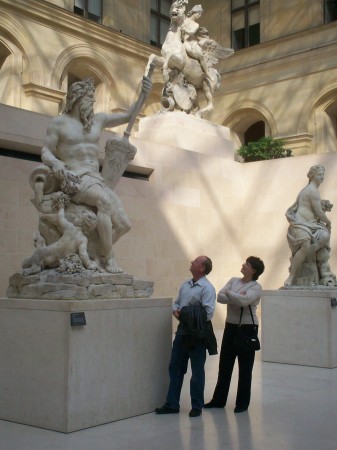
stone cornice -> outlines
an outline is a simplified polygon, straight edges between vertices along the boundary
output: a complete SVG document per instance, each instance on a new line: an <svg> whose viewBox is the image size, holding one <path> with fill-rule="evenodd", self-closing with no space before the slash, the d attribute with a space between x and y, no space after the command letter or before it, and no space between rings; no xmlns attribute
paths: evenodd
<svg viewBox="0 0 337 450"><path fill-rule="evenodd" d="M40 98L58 103L63 99L66 93L62 91L49 88L32 83L28 83L23 85L24 90L26 95L28 96L32 96Z"/></svg>
<svg viewBox="0 0 337 450"><path fill-rule="evenodd" d="M251 86L261 86L270 84L271 75L274 81L281 81L302 76L306 76L330 69L335 69L337 66L337 60L335 56L337 52L337 42L327 42L329 43L294 53L270 57L260 61L256 59L255 63L247 65L244 64L235 66L227 67L225 71L221 74L221 89L213 96L217 96L236 91L240 89L242 84ZM270 50L271 52L271 47L265 44L266 54ZM246 60L242 54L242 61ZM276 79L273 75L277 74ZM239 54L235 57L239 58ZM249 83L248 78L251 80Z"/></svg>

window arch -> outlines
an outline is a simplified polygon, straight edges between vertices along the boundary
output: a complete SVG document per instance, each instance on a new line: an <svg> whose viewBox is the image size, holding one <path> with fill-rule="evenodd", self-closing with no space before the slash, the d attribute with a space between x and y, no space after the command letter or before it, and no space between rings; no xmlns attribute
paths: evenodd
<svg viewBox="0 0 337 450"><path fill-rule="evenodd" d="M21 52L13 43L9 43L4 39L0 37L0 103L11 106L20 107L21 105L22 77L23 56Z"/></svg>
<svg viewBox="0 0 337 450"><path fill-rule="evenodd" d="M337 82L334 81L326 86L310 98L303 107L297 127L298 133L307 133L312 136L312 139L308 151L311 153L320 153L337 152Z"/></svg>
<svg viewBox="0 0 337 450"><path fill-rule="evenodd" d="M119 103L117 98L118 96L111 93L111 92L116 90L113 82L104 69L100 68L97 63L86 57L78 57L70 61L64 68L60 81L60 87L63 92L67 92L70 85L75 82L88 78L92 78L94 80L95 88L95 103L94 108L96 112L108 112L116 108ZM61 111L64 107L64 102L60 107Z"/></svg>
<svg viewBox="0 0 337 450"><path fill-rule="evenodd" d="M337 20L337 0L325 0L324 3L324 21L325 23L329 23Z"/></svg>
<svg viewBox="0 0 337 450"><path fill-rule="evenodd" d="M256 141L264 137L265 137L265 123L263 120L259 120L251 125L245 132L244 135L244 145L246 145L250 142Z"/></svg>
<svg viewBox="0 0 337 450"><path fill-rule="evenodd" d="M246 144L248 139L255 140L265 136L272 136L274 137L278 135L277 126L273 116L268 109L254 102L248 102L238 110L232 113L223 121L223 125L231 129L231 139L234 143L235 150Z"/></svg>
<svg viewBox="0 0 337 450"><path fill-rule="evenodd" d="M328 124L327 135L327 146L333 151L337 151L337 97L336 100L326 108L325 112L329 120Z"/></svg>

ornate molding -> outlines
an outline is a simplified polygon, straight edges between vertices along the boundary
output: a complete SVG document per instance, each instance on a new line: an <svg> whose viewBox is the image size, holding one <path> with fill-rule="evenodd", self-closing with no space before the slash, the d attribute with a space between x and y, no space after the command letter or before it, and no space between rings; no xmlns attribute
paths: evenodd
<svg viewBox="0 0 337 450"><path fill-rule="evenodd" d="M24 87L23 88L25 93L28 97L34 97L41 98L45 100L52 101L58 103L63 100L63 99L66 94L66 92L49 88L39 85L32 83L27 83L22 86Z"/></svg>

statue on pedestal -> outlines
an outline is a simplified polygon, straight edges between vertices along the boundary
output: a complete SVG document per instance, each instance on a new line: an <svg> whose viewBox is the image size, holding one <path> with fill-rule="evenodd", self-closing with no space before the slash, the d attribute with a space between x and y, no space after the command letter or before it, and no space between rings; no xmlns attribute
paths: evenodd
<svg viewBox="0 0 337 450"><path fill-rule="evenodd" d="M7 295L15 298L17 290L27 283L26 277L33 277L44 271L49 271L44 277L57 274L82 275L86 272L86 277L96 273L95 285L101 284L103 276L124 273L115 260L113 245L129 230L131 225L121 202L112 189L138 150L128 142L133 123L152 85L149 71L148 76L143 77L141 94L137 102L125 113L94 113L93 108L95 88L93 80L88 79L72 84L68 90L64 112L51 120L41 154L43 164L35 169L30 176L30 183L35 195L32 201L39 213L39 230L34 239L36 248L32 256L24 260L20 276L16 274L12 277ZM99 141L103 129L123 124L129 122L128 127L123 137L108 140L106 147L106 156L101 174L99 164ZM121 284L126 286L130 277L126 278ZM35 291L34 296L39 298L39 294ZM36 277L38 283L42 280ZM133 295L130 289L129 296ZM119 296L115 291L114 296Z"/></svg>
<svg viewBox="0 0 337 450"><path fill-rule="evenodd" d="M317 285L328 286L336 286L336 275L332 273L329 265L330 249L331 222L325 213L331 211L333 205L327 200L321 200L318 188L324 179L325 169L320 165L316 165L311 167L307 175L309 182L307 186L301 190L294 204L289 207L286 214L289 225L287 236L288 241L292 254L290 261L289 276L284 285L285 287L300 286L313 286Z"/></svg>
<svg viewBox="0 0 337 450"><path fill-rule="evenodd" d="M171 21L169 29L161 50L162 57L152 54L149 59L149 65L155 63L157 68L162 69L164 84L161 101L163 112L178 110L197 115L201 117L207 112L213 110L213 93L220 88L220 75L214 67L220 60L230 56L234 53L233 49L223 47L209 37L207 29L199 25L197 21L203 12L202 5L196 5L185 16L185 10L189 0L176 0L170 8L170 15ZM207 103L202 109L199 105L199 93L203 93Z"/></svg>

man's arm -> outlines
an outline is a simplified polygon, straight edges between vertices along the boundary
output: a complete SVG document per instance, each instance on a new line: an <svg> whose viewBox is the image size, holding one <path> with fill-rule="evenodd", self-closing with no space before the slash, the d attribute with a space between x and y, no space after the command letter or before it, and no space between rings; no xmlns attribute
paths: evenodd
<svg viewBox="0 0 337 450"><path fill-rule="evenodd" d="M215 309L216 296L216 292L214 286L210 283L206 285L203 291L202 295L201 302L207 313L207 320L211 320L213 316Z"/></svg>
<svg viewBox="0 0 337 450"><path fill-rule="evenodd" d="M172 313L177 320L179 318L180 310L181 293L183 285L180 288L179 293L176 299L173 304L173 309Z"/></svg>

